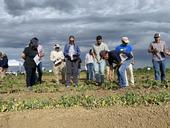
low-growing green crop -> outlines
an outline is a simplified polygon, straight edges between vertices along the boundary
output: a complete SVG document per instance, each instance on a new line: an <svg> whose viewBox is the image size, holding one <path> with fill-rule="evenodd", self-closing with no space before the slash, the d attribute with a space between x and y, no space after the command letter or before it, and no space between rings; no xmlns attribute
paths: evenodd
<svg viewBox="0 0 170 128"><path fill-rule="evenodd" d="M145 106L152 105L161 105L170 102L170 92L169 91L158 93L152 94L154 93L143 95L133 92L128 92L124 95L121 95L123 96L117 94L110 96L105 97L97 98L93 96L84 95L66 96L61 96L61 98L57 99L48 98L46 99L39 99L33 98L35 99L29 99L21 101L14 99L4 100L0 99L0 112L15 111L25 110L30 109L30 110L35 109L43 109L60 108L65 107L63 108L74 107L79 107L77 106L88 108L86 109L105 107L116 105L128 106L147 105Z"/></svg>

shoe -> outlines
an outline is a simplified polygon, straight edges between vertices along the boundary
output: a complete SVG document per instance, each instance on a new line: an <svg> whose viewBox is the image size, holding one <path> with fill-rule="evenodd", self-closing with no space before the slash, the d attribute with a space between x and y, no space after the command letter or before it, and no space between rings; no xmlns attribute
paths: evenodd
<svg viewBox="0 0 170 128"><path fill-rule="evenodd" d="M65 86L68 88L71 86L67 85Z"/></svg>
<svg viewBox="0 0 170 128"><path fill-rule="evenodd" d="M96 86L101 86L101 83L96 82Z"/></svg>
<svg viewBox="0 0 170 128"><path fill-rule="evenodd" d="M28 86L28 90L31 91L33 90L32 86Z"/></svg>

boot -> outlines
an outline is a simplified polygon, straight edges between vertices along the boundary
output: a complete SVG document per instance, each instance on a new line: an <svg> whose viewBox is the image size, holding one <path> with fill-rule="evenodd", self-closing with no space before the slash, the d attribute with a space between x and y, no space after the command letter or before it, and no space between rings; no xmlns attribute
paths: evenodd
<svg viewBox="0 0 170 128"><path fill-rule="evenodd" d="M103 84L104 82L104 75L101 75L101 83L99 84Z"/></svg>

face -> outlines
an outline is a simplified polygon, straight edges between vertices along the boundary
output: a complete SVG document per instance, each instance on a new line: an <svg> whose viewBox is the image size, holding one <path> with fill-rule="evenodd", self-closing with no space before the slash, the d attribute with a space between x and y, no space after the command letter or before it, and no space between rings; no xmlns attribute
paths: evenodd
<svg viewBox="0 0 170 128"><path fill-rule="evenodd" d="M98 40L96 40L98 45L100 45L102 41L102 39Z"/></svg>
<svg viewBox="0 0 170 128"><path fill-rule="evenodd" d="M107 52L106 55L104 57L105 60L108 60L109 56Z"/></svg>
<svg viewBox="0 0 170 128"><path fill-rule="evenodd" d="M160 42L160 37L158 37L153 39L155 39L155 42Z"/></svg>
<svg viewBox="0 0 170 128"><path fill-rule="evenodd" d="M72 36L69 40L70 43L73 44L75 40Z"/></svg>
<svg viewBox="0 0 170 128"><path fill-rule="evenodd" d="M59 51L59 47L56 47L55 50L58 51Z"/></svg>

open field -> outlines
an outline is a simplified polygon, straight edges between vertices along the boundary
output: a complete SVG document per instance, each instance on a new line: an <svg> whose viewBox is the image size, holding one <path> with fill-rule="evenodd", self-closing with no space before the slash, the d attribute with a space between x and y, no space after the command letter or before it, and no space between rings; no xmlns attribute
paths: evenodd
<svg viewBox="0 0 170 128"><path fill-rule="evenodd" d="M153 81L153 71L148 71L145 69L139 69L135 71L135 86L131 86L127 88L123 89L118 89L118 87L115 83L107 81L105 84L100 87L95 86L92 84L87 85L84 80L85 74L81 72L80 83L77 88L73 87L67 88L63 85L56 85L54 77L52 74L45 73L43 78L45 82L41 85L36 85L31 92L25 86L25 75L13 76L9 76L1 81L0 88L0 128L31 128L29 127L38 128L68 128L66 127L75 128L138 128L136 127L145 128L170 128L170 81L162 82L164 83ZM167 75L168 80L170 77L170 70L168 70Z"/></svg>

